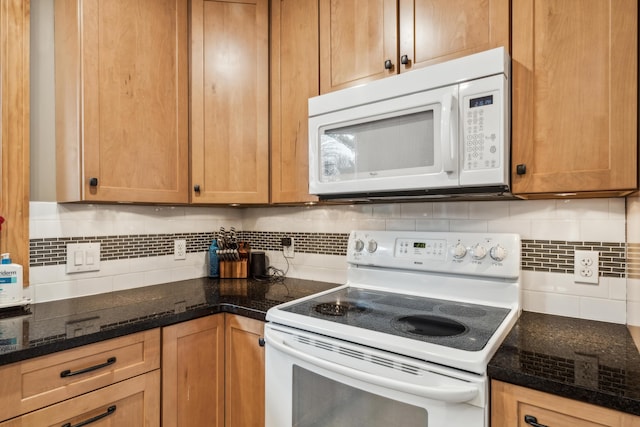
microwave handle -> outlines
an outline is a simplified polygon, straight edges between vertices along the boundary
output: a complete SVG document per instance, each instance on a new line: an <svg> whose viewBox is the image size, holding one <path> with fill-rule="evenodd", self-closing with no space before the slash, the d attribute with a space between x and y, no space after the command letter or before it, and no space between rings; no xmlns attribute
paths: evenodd
<svg viewBox="0 0 640 427"><path fill-rule="evenodd" d="M450 403L461 403L470 401L478 395L478 387L430 387L411 384L372 374L314 357L296 349L287 344L285 340L277 337L269 330L265 330L265 336L266 344L281 352L319 367L357 380L387 388L420 396L434 400Z"/></svg>
<svg viewBox="0 0 640 427"><path fill-rule="evenodd" d="M457 130L458 126L457 119L457 111L458 103L457 98L452 92L443 98L441 137L441 144L443 168L444 172L452 173L456 171L457 145Z"/></svg>

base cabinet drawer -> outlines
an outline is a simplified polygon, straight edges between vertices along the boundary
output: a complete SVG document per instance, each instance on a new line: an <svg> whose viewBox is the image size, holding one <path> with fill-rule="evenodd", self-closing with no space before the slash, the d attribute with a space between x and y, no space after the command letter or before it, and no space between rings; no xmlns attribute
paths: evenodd
<svg viewBox="0 0 640 427"><path fill-rule="evenodd" d="M640 417L587 403L554 395L515 385L493 380L491 384L491 427L530 427L535 426L562 427L640 427Z"/></svg>
<svg viewBox="0 0 640 427"><path fill-rule="evenodd" d="M8 421L0 423L0 427L78 427L82 426L93 427L160 427L160 370L156 370L118 383L30 413Z"/></svg>
<svg viewBox="0 0 640 427"><path fill-rule="evenodd" d="M112 384L160 368L160 329L155 329L108 340L23 361L0 367L0 420L5 420Z"/></svg>

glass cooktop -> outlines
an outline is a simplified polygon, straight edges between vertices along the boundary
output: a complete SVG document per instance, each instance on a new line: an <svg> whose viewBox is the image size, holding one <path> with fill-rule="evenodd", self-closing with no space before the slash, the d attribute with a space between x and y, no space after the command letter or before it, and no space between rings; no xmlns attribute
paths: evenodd
<svg viewBox="0 0 640 427"><path fill-rule="evenodd" d="M469 351L481 351L511 310L508 309L483 305L470 304L453 301L406 295L354 287L347 287L336 291L284 307L279 309L289 312L342 324Z"/></svg>

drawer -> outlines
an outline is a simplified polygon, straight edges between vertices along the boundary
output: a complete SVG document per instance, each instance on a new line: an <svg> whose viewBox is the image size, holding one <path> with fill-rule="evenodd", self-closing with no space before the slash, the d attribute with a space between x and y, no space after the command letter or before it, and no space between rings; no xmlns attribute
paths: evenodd
<svg viewBox="0 0 640 427"><path fill-rule="evenodd" d="M38 410L0 424L0 427L33 427L90 426L94 424L101 427L158 427L160 422L160 371L156 370L78 397Z"/></svg>
<svg viewBox="0 0 640 427"><path fill-rule="evenodd" d="M160 328L112 339L0 367L0 402L0 420L4 420L89 392L155 369L160 368Z"/></svg>

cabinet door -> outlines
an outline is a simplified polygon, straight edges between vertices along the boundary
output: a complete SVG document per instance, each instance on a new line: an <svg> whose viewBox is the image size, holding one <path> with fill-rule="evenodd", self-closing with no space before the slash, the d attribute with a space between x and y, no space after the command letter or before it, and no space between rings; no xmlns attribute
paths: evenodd
<svg viewBox="0 0 640 427"><path fill-rule="evenodd" d="M163 328L162 373L162 426L167 427L185 427L198 426L223 427L224 412L224 315L220 314L192 320Z"/></svg>
<svg viewBox="0 0 640 427"><path fill-rule="evenodd" d="M324 93L392 75L397 73L397 0L320 0L320 92ZM388 59L393 65L386 70L385 63Z"/></svg>
<svg viewBox="0 0 640 427"><path fill-rule="evenodd" d="M406 55L409 63L400 67L400 72L452 59L501 46L509 48L509 0L399 0L400 42L400 57Z"/></svg>
<svg viewBox="0 0 640 427"><path fill-rule="evenodd" d="M187 0L56 0L55 14L57 185L58 201L106 201L183 203L188 201L188 31Z"/></svg>
<svg viewBox="0 0 640 427"><path fill-rule="evenodd" d="M0 427L48 427L98 425L102 427L119 427L123 426L138 427L160 427L160 371L156 370L78 397L70 399L0 424Z"/></svg>
<svg viewBox="0 0 640 427"><path fill-rule="evenodd" d="M257 343L264 334L264 322L236 315L225 314L226 320L225 336L226 360L225 415L225 427L245 427L264 426L265 399L264 382L264 348Z"/></svg>
<svg viewBox="0 0 640 427"><path fill-rule="evenodd" d="M607 191L611 195L620 195L637 188L637 32L638 2L634 0L513 0L512 71L513 78L512 103L512 176L513 192L524 197L533 197L541 193L564 193L585 192L589 195Z"/></svg>
<svg viewBox="0 0 640 427"><path fill-rule="evenodd" d="M269 73L268 44L268 0L192 0L191 5L191 153L192 193L191 202L196 203L268 203L269 199L268 82Z"/></svg>
<svg viewBox="0 0 640 427"><path fill-rule="evenodd" d="M29 260L29 24L29 0L1 0L0 5L0 160L0 214L7 222L0 230L0 251L11 253L13 261L24 266L24 283L28 284Z"/></svg>
<svg viewBox="0 0 640 427"><path fill-rule="evenodd" d="M288 203L316 201L317 197L308 195L308 98L319 95L318 34L318 0L280 0L272 3L271 8L271 203Z"/></svg>
<svg viewBox="0 0 640 427"><path fill-rule="evenodd" d="M497 381L491 381L491 427L531 427L531 424L525 421L525 417L534 417L539 424L556 427L573 427L577 426L592 427L627 427L638 425L639 418L620 412L574 400L561 397Z"/></svg>

